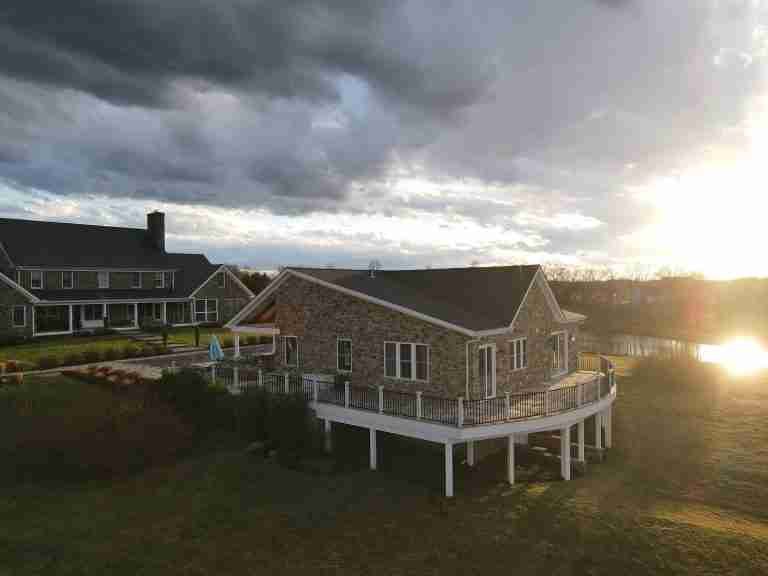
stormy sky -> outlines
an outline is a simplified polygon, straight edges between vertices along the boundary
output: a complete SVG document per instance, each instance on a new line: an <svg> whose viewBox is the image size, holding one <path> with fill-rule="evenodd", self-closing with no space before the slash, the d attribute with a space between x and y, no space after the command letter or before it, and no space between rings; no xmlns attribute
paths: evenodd
<svg viewBox="0 0 768 576"><path fill-rule="evenodd" d="M4 0L0 6L0 215L141 227L147 210L166 211L169 249L206 252L211 259L265 270L291 264L364 266L375 257L386 267L536 262L639 267L666 265L704 271L711 275L768 274L757 247L765 244L757 214L766 214L767 113L764 74L768 44L768 6L759 0L537 0L524 1L252 0Z"/></svg>

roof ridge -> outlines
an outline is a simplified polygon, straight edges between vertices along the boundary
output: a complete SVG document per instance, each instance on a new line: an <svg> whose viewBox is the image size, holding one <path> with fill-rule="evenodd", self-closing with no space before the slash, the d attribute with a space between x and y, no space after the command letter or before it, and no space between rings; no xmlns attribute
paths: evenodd
<svg viewBox="0 0 768 576"><path fill-rule="evenodd" d="M15 218L0 217L0 224L4 221L8 222L37 224L59 225L70 226L76 226L101 229L120 230L136 232L147 232L146 228L141 228L122 226L103 225L97 224L92 224L73 222L65 222L49 220L39 220Z"/></svg>

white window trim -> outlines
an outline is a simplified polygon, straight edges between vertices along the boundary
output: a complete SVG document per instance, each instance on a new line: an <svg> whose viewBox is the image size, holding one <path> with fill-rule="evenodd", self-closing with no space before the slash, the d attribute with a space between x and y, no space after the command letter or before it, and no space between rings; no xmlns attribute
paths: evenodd
<svg viewBox="0 0 768 576"><path fill-rule="evenodd" d="M219 318L219 312L218 299L214 298L207 299L194 299L194 323L213 323L218 322ZM205 302L204 307L204 312L200 313L197 310L197 302ZM209 312L208 309L208 302L211 301L215 302L215 312ZM201 321L197 319L199 314L202 314L205 319ZM215 319L211 320L209 315L215 313Z"/></svg>
<svg viewBox="0 0 768 576"><path fill-rule="evenodd" d="M564 341L563 360L563 366L559 372L552 372L551 377L558 377L567 374L569 370L569 345L568 330L559 330L551 333L551 337L562 334L564 336L563 341Z"/></svg>
<svg viewBox="0 0 768 576"><path fill-rule="evenodd" d="M222 271L217 273L217 277L216 286L219 288L226 288L227 281L227 277L226 272Z"/></svg>
<svg viewBox="0 0 768 576"><path fill-rule="evenodd" d="M291 335L285 335L283 342L283 362L286 367L294 367L298 368L300 361L299 344L299 340L297 336ZM295 340L296 344L295 350L296 356L295 364L288 364L288 339L292 339L291 338Z"/></svg>
<svg viewBox="0 0 768 576"><path fill-rule="evenodd" d="M61 274L61 288L64 289L73 289L74 287L74 272L72 271L62 271ZM64 283L64 278L66 274L70 274L71 282L69 286L65 286Z"/></svg>
<svg viewBox="0 0 768 576"><path fill-rule="evenodd" d="M97 271L97 284L99 289L110 289L110 275L109 271ZM102 277L106 278L106 284L102 286L101 279Z"/></svg>
<svg viewBox="0 0 768 576"><path fill-rule="evenodd" d="M165 287L165 272L155 272L154 281L153 280L154 288L159 289L164 289ZM160 284L158 287L158 278L160 278Z"/></svg>
<svg viewBox="0 0 768 576"><path fill-rule="evenodd" d="M497 364L496 344L485 344L478 347L478 353L486 349L491 349L492 352L491 357L492 368L491 373L491 382L492 394L487 396L485 388L482 392L485 399L491 399L497 396L497 378L496 374Z"/></svg>
<svg viewBox="0 0 768 576"><path fill-rule="evenodd" d="M36 290L40 290L44 289L44 274L43 270L30 270L30 289ZM33 280L35 272L40 275L40 282L38 286L35 285Z"/></svg>
<svg viewBox="0 0 768 576"><path fill-rule="evenodd" d="M346 338L338 337L337 340L336 352L337 366L337 371L343 373L347 373L347 374L352 372L352 338ZM349 369L344 369L339 366L339 346L341 342L349 342L350 352L349 365Z"/></svg>
<svg viewBox="0 0 768 576"><path fill-rule="evenodd" d="M13 328L27 328L27 310L26 306L20 305L15 305L12 309L12 313L11 322ZM17 309L23 309L24 319L23 324L17 324L15 320L16 316L15 315Z"/></svg>
<svg viewBox="0 0 768 576"><path fill-rule="evenodd" d="M412 382L429 383L431 376L431 349L430 345L424 343L414 342L385 341L383 349L384 351L384 377L389 379L407 381ZM424 346L427 350L427 378L423 379L417 378L416 359L416 346ZM401 346L411 346L411 357L412 377L401 377L401 371L400 354ZM396 376L387 375L386 368L386 348L387 344L394 344L396 353Z"/></svg>
<svg viewBox="0 0 768 576"><path fill-rule="evenodd" d="M135 272L131 272L132 276L132 280L131 285L132 288L138 288L138 289L142 288L142 276L141 272L139 272L133 271ZM138 283L134 283L133 280L135 279L133 275L135 274L138 275Z"/></svg>
<svg viewBox="0 0 768 576"><path fill-rule="evenodd" d="M511 366L511 371L517 371L524 370L528 368L528 356L527 337L519 337L509 341L511 348L510 362ZM525 355L525 362L520 365L517 365L516 360L518 357L515 351L515 345L519 342L525 342L525 346L526 350Z"/></svg>

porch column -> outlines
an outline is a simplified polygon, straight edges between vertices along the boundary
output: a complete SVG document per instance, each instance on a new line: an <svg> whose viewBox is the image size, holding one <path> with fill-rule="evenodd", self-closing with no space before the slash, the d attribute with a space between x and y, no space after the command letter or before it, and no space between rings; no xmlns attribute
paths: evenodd
<svg viewBox="0 0 768 576"><path fill-rule="evenodd" d="M466 446L466 450L467 462L468 466L473 467L475 463L475 442L471 440L467 442Z"/></svg>
<svg viewBox="0 0 768 576"><path fill-rule="evenodd" d="M235 333L234 342L234 358L240 358L240 335L239 333Z"/></svg>
<svg viewBox="0 0 768 576"><path fill-rule="evenodd" d="M507 440L507 471L508 481L510 485L513 485L515 481L515 434L510 434Z"/></svg>
<svg viewBox="0 0 768 576"><path fill-rule="evenodd" d="M445 461L445 496L450 498L454 496L453 475L453 444L449 442L444 443Z"/></svg>
<svg viewBox="0 0 768 576"><path fill-rule="evenodd" d="M162 319L163 325L167 325L167 303L163 301L162 306Z"/></svg>
<svg viewBox="0 0 768 576"><path fill-rule="evenodd" d="M137 303L133 303L134 321L134 328L136 328L139 326L138 321L138 307Z"/></svg>
<svg viewBox="0 0 768 576"><path fill-rule="evenodd" d="M605 448L609 449L612 448L612 406L608 406L605 411Z"/></svg>
<svg viewBox="0 0 768 576"><path fill-rule="evenodd" d="M585 429L584 420L580 420L578 424L578 460L583 463L585 460Z"/></svg>
<svg viewBox="0 0 768 576"><path fill-rule="evenodd" d="M69 305L68 310L69 308L69 333L74 333L73 318L73 305Z"/></svg>
<svg viewBox="0 0 768 576"><path fill-rule="evenodd" d="M602 416L600 412L598 412L594 415L595 421L595 448L602 449L602 421L601 423Z"/></svg>
<svg viewBox="0 0 768 576"><path fill-rule="evenodd" d="M106 326L108 319L108 307L107 303L103 303L102 307L102 320L103 326Z"/></svg>
<svg viewBox="0 0 768 576"><path fill-rule="evenodd" d="M332 426L331 421L326 419L322 422L324 422L324 449L326 453L332 453Z"/></svg>
<svg viewBox="0 0 768 576"><path fill-rule="evenodd" d="M376 442L377 438L377 432L375 428L370 428L369 432L370 442L369 440L370 448L370 470L377 470L377 446Z"/></svg>
<svg viewBox="0 0 768 576"><path fill-rule="evenodd" d="M561 455L561 474L563 479L567 481L571 479L571 453L570 430L570 426L566 426L560 430L561 448L560 447Z"/></svg>

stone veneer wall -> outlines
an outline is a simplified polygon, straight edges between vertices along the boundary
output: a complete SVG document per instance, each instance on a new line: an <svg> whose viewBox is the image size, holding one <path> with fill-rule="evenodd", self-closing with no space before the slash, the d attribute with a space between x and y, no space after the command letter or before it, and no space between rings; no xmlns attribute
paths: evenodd
<svg viewBox="0 0 768 576"><path fill-rule="evenodd" d="M291 276L275 292L276 322L283 336L297 336L299 343L299 370L305 373L335 374L337 366L337 339L341 337L352 339L352 373L349 380L356 385L379 386L410 391L420 390L426 393L453 397L464 396L466 382L465 345L469 338L455 331L447 329L305 280ZM430 345L431 361L431 373L429 383L385 378L384 373L384 341L419 343ZM276 359L276 369L285 370L282 345Z"/></svg>
<svg viewBox="0 0 768 576"><path fill-rule="evenodd" d="M497 396L508 392L513 393L526 388L540 386L550 378L552 353L549 341L551 334L558 331L567 331L568 367L569 373L576 370L578 351L578 340L572 343L569 338L578 332L578 324L564 324L557 322L546 299L543 281L537 279L521 309L512 331L498 336L484 338L479 342L473 342L471 346L471 368L470 393L473 398L484 398L484 392L480 386L478 363L478 349L482 344L496 343L496 386ZM512 370L511 340L520 337L527 337L528 368Z"/></svg>

